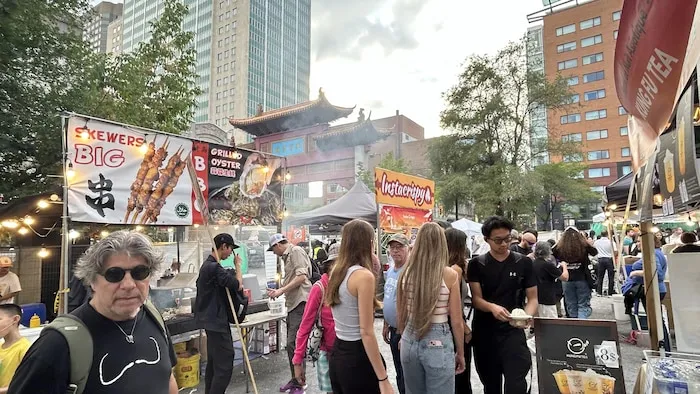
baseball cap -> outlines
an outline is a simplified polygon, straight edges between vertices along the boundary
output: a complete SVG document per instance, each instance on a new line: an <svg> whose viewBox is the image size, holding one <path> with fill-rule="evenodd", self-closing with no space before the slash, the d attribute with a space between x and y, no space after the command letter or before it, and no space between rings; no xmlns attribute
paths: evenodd
<svg viewBox="0 0 700 394"><path fill-rule="evenodd" d="M13 265L12 259L10 257L6 256L0 256L0 267L12 267Z"/></svg>
<svg viewBox="0 0 700 394"><path fill-rule="evenodd" d="M278 233L277 234L273 234L270 238L269 243L269 247L266 251L272 251L272 248L277 244L282 241L286 241L287 239L285 235Z"/></svg>
<svg viewBox="0 0 700 394"><path fill-rule="evenodd" d="M239 246L235 244L233 237L230 234L226 233L222 233L215 236L214 241L215 245L217 249L223 244L231 245L233 249L235 249L239 248Z"/></svg>
<svg viewBox="0 0 700 394"><path fill-rule="evenodd" d="M409 239L403 234L399 233L397 233L390 237L390 238L387 244L389 244L392 242L397 242L405 246L409 245L410 243Z"/></svg>
<svg viewBox="0 0 700 394"><path fill-rule="evenodd" d="M340 246L340 243L335 243L329 247L327 259L323 262L324 264L335 260L338 258Z"/></svg>

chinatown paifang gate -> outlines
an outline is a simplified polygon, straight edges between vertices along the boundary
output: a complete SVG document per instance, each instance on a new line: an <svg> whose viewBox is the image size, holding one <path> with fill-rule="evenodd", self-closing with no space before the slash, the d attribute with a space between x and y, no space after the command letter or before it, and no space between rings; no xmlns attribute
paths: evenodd
<svg viewBox="0 0 700 394"><path fill-rule="evenodd" d="M368 168L368 153L372 144L385 139L392 133L392 129L377 129L361 108L356 122L330 127L331 123L350 116L356 107L340 107L330 103L323 92L319 89L319 97L315 100L280 109L262 112L261 108L256 116L246 119L230 119L231 125L255 136L254 149L263 152L268 152L286 159L291 178L288 182L287 187L322 181L324 186L323 205L331 202L344 194L346 190L351 188L355 181L358 164ZM290 211L295 214L294 204L286 198Z"/></svg>

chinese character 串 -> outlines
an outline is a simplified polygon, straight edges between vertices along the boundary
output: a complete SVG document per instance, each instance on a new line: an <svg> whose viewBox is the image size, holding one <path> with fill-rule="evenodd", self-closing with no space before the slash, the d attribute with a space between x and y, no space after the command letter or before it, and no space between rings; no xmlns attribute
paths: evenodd
<svg viewBox="0 0 700 394"><path fill-rule="evenodd" d="M111 193L104 193L112 191L113 182L111 180L107 179L100 173L98 182L93 182L88 179L88 187L91 192L99 194L95 197L85 196L85 199L88 205L94 209L103 217L105 217L104 209L106 208L114 210L115 199Z"/></svg>

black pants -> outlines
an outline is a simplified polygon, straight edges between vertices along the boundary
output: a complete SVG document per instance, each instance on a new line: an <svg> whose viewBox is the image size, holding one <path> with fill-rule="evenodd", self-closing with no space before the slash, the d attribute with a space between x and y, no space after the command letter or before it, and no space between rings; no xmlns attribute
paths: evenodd
<svg viewBox="0 0 700 394"><path fill-rule="evenodd" d="M471 377L472 351L472 347L471 343L464 343L465 371L461 374L455 376L455 394L472 394Z"/></svg>
<svg viewBox="0 0 700 394"><path fill-rule="evenodd" d="M287 321L287 339L286 350L288 354L289 365L290 369L291 379L295 379L294 372L293 358L296 347L296 338L303 316L306 302L302 302L288 313L286 321ZM302 361L302 369L305 370L305 361Z"/></svg>
<svg viewBox="0 0 700 394"><path fill-rule="evenodd" d="M401 339L401 334L397 332L396 328L389 327L390 337L390 345L393 361L395 368L397 376L397 386L400 394L405 394L405 386L403 376L403 371L401 361L399 348L399 344Z"/></svg>
<svg viewBox="0 0 700 394"><path fill-rule="evenodd" d="M233 370L235 353L232 339L230 331L224 332L218 332L206 330L207 339L207 365L205 375L205 394L224 394L231 380Z"/></svg>
<svg viewBox="0 0 700 394"><path fill-rule="evenodd" d="M614 270L614 266L613 259L605 257L598 258L597 273L597 291L598 295L602 295L603 285L603 279L607 271L608 277L608 295L612 295L614 291L615 277Z"/></svg>
<svg viewBox="0 0 700 394"><path fill-rule="evenodd" d="M330 377L332 388L334 394L380 394L378 378L366 353L362 341L346 341L336 338L333 349L329 357ZM382 364L386 365L383 358L382 356Z"/></svg>
<svg viewBox="0 0 700 394"><path fill-rule="evenodd" d="M473 348L474 352L474 359L477 372L484 387L484 394L525 394L528 390L526 378L531 367L532 361L523 330L512 329L505 332L496 332L485 330L474 330ZM505 391L503 382L505 377Z"/></svg>

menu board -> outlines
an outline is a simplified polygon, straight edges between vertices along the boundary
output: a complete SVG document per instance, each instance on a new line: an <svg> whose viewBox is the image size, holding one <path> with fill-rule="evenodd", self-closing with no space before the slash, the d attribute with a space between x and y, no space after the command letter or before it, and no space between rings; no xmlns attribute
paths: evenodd
<svg viewBox="0 0 700 394"><path fill-rule="evenodd" d="M537 363L539 392L549 394L557 393L564 394L625 394L625 383L621 364L616 321L601 320L550 319L536 318L535 323L535 339L537 351Z"/></svg>
<svg viewBox="0 0 700 394"><path fill-rule="evenodd" d="M676 129L661 136L661 144L658 158L658 162L660 171L661 193L663 197L663 212L665 216L684 212L689 203L698 201L700 197L700 186L697 175L695 163L695 136L693 122L693 104L694 86L690 85L682 97L678 104L676 119Z"/></svg>

